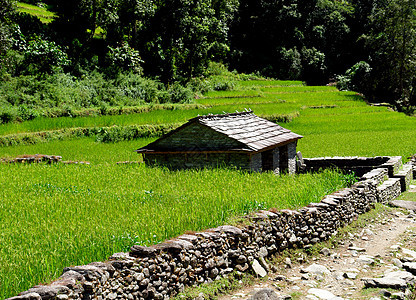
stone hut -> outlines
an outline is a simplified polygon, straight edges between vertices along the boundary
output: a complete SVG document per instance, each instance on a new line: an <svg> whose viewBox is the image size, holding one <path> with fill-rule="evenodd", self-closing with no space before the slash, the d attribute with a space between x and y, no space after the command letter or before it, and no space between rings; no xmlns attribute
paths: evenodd
<svg viewBox="0 0 416 300"><path fill-rule="evenodd" d="M148 165L155 165L166 166L172 169L199 168L208 167L229 166L252 171L273 171L278 174L284 172L292 174L296 172L296 149L297 141L301 136L274 123L257 116L251 111L247 112L201 116L191 119L183 125L144 147L135 151L143 155L144 162Z"/></svg>

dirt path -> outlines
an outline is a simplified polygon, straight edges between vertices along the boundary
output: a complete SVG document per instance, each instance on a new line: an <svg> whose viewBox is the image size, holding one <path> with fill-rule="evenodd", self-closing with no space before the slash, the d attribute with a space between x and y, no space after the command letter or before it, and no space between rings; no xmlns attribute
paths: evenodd
<svg viewBox="0 0 416 300"><path fill-rule="evenodd" d="M397 258L407 261L416 260L416 256L412 258L405 249L416 249L416 214L408 212L402 209L393 209L378 215L376 219L368 224L359 232L352 234L342 241L339 247L332 249L323 249L322 253L316 257L300 257L291 261L287 258L281 263L270 266L276 272L269 272L267 279L263 279L254 285L234 292L230 295L220 297L219 300L238 299L347 299L387 299L380 296L380 289L365 289L363 278L381 277L389 272L402 270L400 262ZM256 293L265 288L271 289L277 294L279 298L252 298ZM398 290L395 296L399 299L405 295ZM391 292L383 292L387 295Z"/></svg>

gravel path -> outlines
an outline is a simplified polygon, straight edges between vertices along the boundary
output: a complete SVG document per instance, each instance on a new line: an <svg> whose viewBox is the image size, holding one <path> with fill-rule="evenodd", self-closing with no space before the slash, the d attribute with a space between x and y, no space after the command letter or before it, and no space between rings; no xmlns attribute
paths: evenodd
<svg viewBox="0 0 416 300"><path fill-rule="evenodd" d="M378 216L377 220L369 224L360 232L351 235L340 243L344 244L334 249L323 249L318 257L300 257L291 261L287 257L284 262L270 267L276 272L269 272L267 279L260 280L254 285L234 292L230 295L220 297L219 300L238 299L364 299L408 299L410 291L405 288L395 290L379 288L375 289L365 289L365 282L370 284L375 282L363 279L386 277L387 279L382 281L381 287L389 287L384 284L388 278L389 273L393 279L389 281L398 283L405 274L411 277L405 279L407 283L413 285L415 278L410 274L404 271L402 263L416 261L416 254L406 249L416 249L416 214L407 212L399 209L395 209Z"/></svg>

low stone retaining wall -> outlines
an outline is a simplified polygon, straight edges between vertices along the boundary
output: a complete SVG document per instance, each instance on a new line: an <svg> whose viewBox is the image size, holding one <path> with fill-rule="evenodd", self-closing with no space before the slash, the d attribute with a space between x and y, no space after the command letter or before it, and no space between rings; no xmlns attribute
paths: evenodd
<svg viewBox="0 0 416 300"><path fill-rule="evenodd" d="M133 246L129 253L116 253L106 262L96 262L88 265L65 268L62 276L48 286L37 286L8 300L73 299L166 299L179 293L187 286L209 282L234 272L254 271L261 276L266 276L268 267L264 259L284 249L294 247L309 248L315 243L325 240L336 233L337 229L353 221L358 215L370 210L379 199L381 190L377 188L387 175L387 169L380 169L364 175L364 179L350 187L327 196L319 203L312 203L305 207L297 210L261 211L246 217L250 224L242 228L223 226L192 234L186 234L160 244L148 247ZM400 192L400 186L393 184L382 189L382 193L390 196Z"/></svg>
<svg viewBox="0 0 416 300"><path fill-rule="evenodd" d="M51 163L73 164L82 164L89 165L90 163L91 162L83 161L62 161L62 157L60 156L54 155L34 154L36 155L25 155L19 156L12 158L0 158L0 163L14 164L18 163L23 164L42 163L53 164Z"/></svg>
<svg viewBox="0 0 416 300"><path fill-rule="evenodd" d="M391 177L400 179L401 189L402 192L406 191L409 187L410 184L413 179L413 166L405 164L402 168Z"/></svg>
<svg viewBox="0 0 416 300"><path fill-rule="evenodd" d="M401 194L401 186L400 179L398 178L389 178L388 180L384 181L381 185L377 187L378 197L378 201L381 203L386 204L395 199Z"/></svg>
<svg viewBox="0 0 416 300"><path fill-rule="evenodd" d="M360 179L361 181L368 180L374 180L378 182L379 183L381 183L389 178L388 175L388 170L385 168L378 168L373 170L363 175Z"/></svg>
<svg viewBox="0 0 416 300"><path fill-rule="evenodd" d="M402 165L402 156L378 156L376 157L330 157L308 158L303 159L305 166L304 172L316 172L322 169L333 168L337 168L343 171L351 171L355 173L358 177L362 176L366 173L376 168L384 168L388 169L388 176L391 177L397 172Z"/></svg>
<svg viewBox="0 0 416 300"><path fill-rule="evenodd" d="M406 163L406 165L410 165L412 167L413 171L413 178L416 178L416 155L415 155L411 157L410 156L411 160L410 161Z"/></svg>

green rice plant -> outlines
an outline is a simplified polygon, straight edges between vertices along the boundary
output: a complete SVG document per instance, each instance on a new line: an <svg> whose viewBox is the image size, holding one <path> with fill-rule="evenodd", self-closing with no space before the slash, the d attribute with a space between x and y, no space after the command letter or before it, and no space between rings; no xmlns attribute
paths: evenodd
<svg viewBox="0 0 416 300"><path fill-rule="evenodd" d="M284 103L276 102L278 103L254 104L236 104L224 105L202 108L191 110L175 110L167 112L160 110L156 110L137 114L123 115L110 115L72 118L70 117L50 118L40 117L33 120L20 123L9 123L0 125L0 136L5 135L28 132L36 132L69 128L107 127L116 125L120 126L155 124L162 124L183 123L190 119L199 115L214 114L220 114L224 112L230 113L244 110L250 108L257 113L265 115L279 113L289 113L295 111L298 105L284 105Z"/></svg>
<svg viewBox="0 0 416 300"><path fill-rule="evenodd" d="M305 86L304 82L300 81L293 81L273 80L251 80L247 81L239 81L238 84L241 87L269 87L275 87L294 86Z"/></svg>
<svg viewBox="0 0 416 300"><path fill-rule="evenodd" d="M396 112L391 112L386 109L370 107L369 110L377 110L370 112L353 110L347 109L343 110L335 108L333 114L318 114L327 110L319 110L313 115L309 115L303 116L304 110L300 117L295 119L291 123L285 124L285 127L305 137L298 142L298 150L302 151L304 157L329 156L353 156L357 155L366 156L391 155L399 155L405 158L415 153L414 134L414 129L416 126L416 118L407 116Z"/></svg>
<svg viewBox="0 0 416 300"><path fill-rule="evenodd" d="M20 12L29 14L39 18L41 22L47 24L53 21L53 20L56 16L54 12L48 11L48 9L44 7L37 6L22 2L16 2L16 6L18 11Z"/></svg>
<svg viewBox="0 0 416 300"><path fill-rule="evenodd" d="M333 92L337 92L339 91L335 88L337 87L327 86L298 86L296 85L292 86L288 85L290 86L268 86L261 88L262 93L263 92L270 93L295 93L316 92L327 92L331 91Z"/></svg>
<svg viewBox="0 0 416 300"><path fill-rule="evenodd" d="M50 131L15 134L10 135L0 136L0 147L14 146L19 145L29 145L41 143L45 143L53 141L87 137L93 137L96 141L107 142L116 142L141 138L159 136L168 132L180 126L180 124L162 124L160 125L140 125L122 126L100 127L76 128L69 128Z"/></svg>
<svg viewBox="0 0 416 300"><path fill-rule="evenodd" d="M100 143L95 140L95 138L82 138L63 140L57 140L46 143L41 143L33 145L21 145L5 147L0 147L0 158L13 158L19 155L31 155L38 154L57 155L62 156L62 159L68 161L89 161L92 165L101 164L105 164L112 165L119 161L142 161L141 155L137 154L135 150L157 139L155 138L141 138L130 141L123 141L115 143Z"/></svg>
<svg viewBox="0 0 416 300"><path fill-rule="evenodd" d="M47 282L60 275L64 267L105 260L114 252L127 251L133 244L150 245L181 234L188 230L201 230L226 223L229 218L263 208L296 208L319 200L325 195L343 186L342 176L334 172L326 172L322 174L278 177L270 173L249 173L228 169L174 171L158 168L148 168L141 165L119 165L102 163L97 165L12 165L0 164L0 184L2 188L0 207L0 279L0 298L10 297L36 284Z"/></svg>
<svg viewBox="0 0 416 300"><path fill-rule="evenodd" d="M211 91L204 94L202 99L221 98L248 98L261 97L262 93L260 91L256 90L234 90L230 91Z"/></svg>

